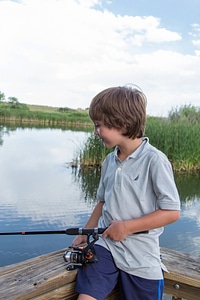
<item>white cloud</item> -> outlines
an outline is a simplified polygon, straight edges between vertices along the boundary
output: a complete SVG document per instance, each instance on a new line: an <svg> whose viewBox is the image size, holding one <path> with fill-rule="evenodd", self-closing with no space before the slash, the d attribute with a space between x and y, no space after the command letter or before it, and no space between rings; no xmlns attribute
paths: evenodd
<svg viewBox="0 0 200 300"><path fill-rule="evenodd" d="M187 202L183 203L182 212L182 217L188 219L194 220L199 228L200 228L200 202L198 196L197 196L187 200L185 201Z"/></svg>
<svg viewBox="0 0 200 300"><path fill-rule="evenodd" d="M1 40L0 55L0 89L7 97L14 96L18 98L20 102L40 104L46 104L54 106L83 107L88 107L92 97L102 89L112 85L121 85L132 82L140 86L149 96L148 107L150 114L165 114L170 105L176 103L190 101L197 105L199 98L199 93L194 87L198 85L197 81L200 74L200 64L198 51L190 55L186 55L173 51L162 50L162 45L179 42L182 38L179 33L161 27L159 18L151 16L146 17L117 15L107 10L98 10L94 5L101 5L101 1L95 0L80 1L70 0L25 0L20 3L16 3L9 1L0 1L0 30ZM193 28L198 29L197 23Z"/></svg>
<svg viewBox="0 0 200 300"><path fill-rule="evenodd" d="M196 47L200 48L200 39L198 40L194 40L193 43Z"/></svg>
<svg viewBox="0 0 200 300"><path fill-rule="evenodd" d="M196 56L200 56L200 50L195 50L195 54Z"/></svg>

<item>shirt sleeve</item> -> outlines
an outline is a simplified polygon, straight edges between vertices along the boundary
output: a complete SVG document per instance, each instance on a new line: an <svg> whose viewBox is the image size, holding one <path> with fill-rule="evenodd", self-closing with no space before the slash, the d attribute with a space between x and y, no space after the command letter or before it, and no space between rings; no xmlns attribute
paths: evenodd
<svg viewBox="0 0 200 300"><path fill-rule="evenodd" d="M180 200L177 188L175 183L173 171L171 165L171 164L168 159L163 155L159 155L161 156L155 157L152 168L152 179L154 191L156 193L157 199L157 204L160 209L175 210L180 210Z"/></svg>

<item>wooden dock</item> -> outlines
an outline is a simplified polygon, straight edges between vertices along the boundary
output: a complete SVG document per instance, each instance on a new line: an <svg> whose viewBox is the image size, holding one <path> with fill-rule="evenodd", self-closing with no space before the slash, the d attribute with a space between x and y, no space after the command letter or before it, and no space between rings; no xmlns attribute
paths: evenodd
<svg viewBox="0 0 200 300"><path fill-rule="evenodd" d="M50 254L40 256L36 258L30 259L23 262L8 266L0 267L0 299L3 300L54 300L73 300L77 299L77 295L74 289L77 270L71 271L66 271L66 264L63 259L64 249ZM164 264L168 267L169 273L165 273L165 294L169 294L174 299L200 300L200 259L196 260L189 255L163 248L161 250ZM116 289L105 299L109 300L119 300L118 290Z"/></svg>

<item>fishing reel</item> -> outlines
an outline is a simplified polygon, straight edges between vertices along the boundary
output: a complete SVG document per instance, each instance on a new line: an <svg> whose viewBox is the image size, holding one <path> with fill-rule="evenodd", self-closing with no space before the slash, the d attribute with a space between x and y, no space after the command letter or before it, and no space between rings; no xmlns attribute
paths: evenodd
<svg viewBox="0 0 200 300"><path fill-rule="evenodd" d="M73 270L86 265L89 263L95 263L99 260L98 259L96 255L95 250L93 246L95 242L99 239L98 234L98 233L93 232L95 233L89 234L87 236L87 242L86 246L72 246L68 247L63 256L63 257L66 263L67 261L67 266L66 268L68 271ZM90 241L91 236L93 239Z"/></svg>

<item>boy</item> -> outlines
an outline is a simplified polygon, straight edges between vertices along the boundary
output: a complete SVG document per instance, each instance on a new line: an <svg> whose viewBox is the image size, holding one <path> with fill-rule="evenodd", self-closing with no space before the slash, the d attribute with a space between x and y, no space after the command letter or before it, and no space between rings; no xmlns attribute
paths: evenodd
<svg viewBox="0 0 200 300"><path fill-rule="evenodd" d="M159 238L164 226L178 220L180 215L180 202L173 176L171 165L165 155L149 143L148 138L143 137L146 123L146 98L142 91L135 87L126 86L108 88L94 97L90 106L89 114L94 123L94 132L102 141L107 148L115 147L115 150L106 157L102 166L100 183L97 193L98 202L84 228L108 227L95 244L95 249L98 259L97 263L88 265L78 270L76 290L79 294L78 300L104 300L118 282L119 283L121 300L161 300L164 286L163 273L163 266L160 259ZM86 241L86 237L81 235L74 238L73 245L77 245ZM148 231L148 233L134 234L142 231Z"/></svg>

